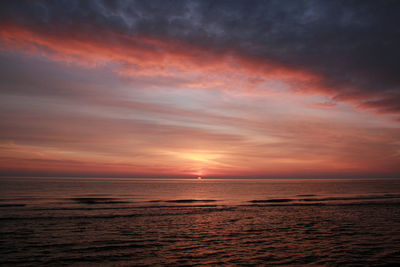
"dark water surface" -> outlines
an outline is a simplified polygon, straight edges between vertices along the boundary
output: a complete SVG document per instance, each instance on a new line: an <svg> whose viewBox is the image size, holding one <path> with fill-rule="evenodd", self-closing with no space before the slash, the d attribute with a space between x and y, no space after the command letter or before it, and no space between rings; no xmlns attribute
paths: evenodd
<svg viewBox="0 0 400 267"><path fill-rule="evenodd" d="M65 265L84 266L99 265L103 266L162 265L335 265L384 265L400 263L400 179L314 180L239 180L127 179L59 178L0 178L0 265L36 266L41 265L56 266Z"/></svg>

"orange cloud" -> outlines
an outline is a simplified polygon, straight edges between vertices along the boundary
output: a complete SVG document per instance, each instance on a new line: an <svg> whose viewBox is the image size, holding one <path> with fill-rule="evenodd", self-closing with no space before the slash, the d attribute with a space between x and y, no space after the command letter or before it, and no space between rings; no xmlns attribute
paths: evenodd
<svg viewBox="0 0 400 267"><path fill-rule="evenodd" d="M238 82L242 81L241 91L252 88L258 83L270 79L278 79L294 84L297 89L304 84L310 85L313 81L322 79L316 75L299 70L291 69L273 62L268 62L264 59L260 59L241 56L233 51L228 50L221 53L217 51L171 39L162 40L146 37L135 37L104 31L96 32L96 36L88 36L78 31L69 34L65 33L56 35L35 29L29 29L14 25L4 25L0 30L0 36L3 42L3 49L16 50L31 54L39 54L57 60L92 67L112 62L120 65L116 71L123 75L176 75L182 73L200 74L208 77L206 85L204 79L199 83L190 83L189 86L202 88L216 86L234 87ZM214 77L214 81L210 81L209 77ZM221 76L226 78L221 80Z"/></svg>
<svg viewBox="0 0 400 267"><path fill-rule="evenodd" d="M98 102L90 104L100 106L104 110L117 110L122 113L143 113L153 118L175 122L177 117L181 125L164 125L159 122L147 122L134 119L110 119L95 117L74 117L57 114L11 113L3 117L2 139L17 140L1 147L0 169L3 173L18 174L46 173L52 175L134 176L238 176L259 176L300 176L341 173L355 174L399 172L399 156L397 146L398 130L384 129L385 134L378 134L370 129L355 128L329 121L318 121L310 117L293 116L289 119L280 117L269 120L263 113L255 111L245 113L242 106L229 108L243 113L236 117L218 115L213 113L176 107L169 105L153 104L99 97ZM268 90L260 90L268 80L278 80L290 87L291 92L302 94L315 93L329 95L335 94L321 85L324 78L313 73L285 66L274 61L246 56L229 49L222 52L173 39L158 39L141 36L134 37L98 29L95 35L88 36L78 29L55 34L35 28L31 29L9 24L0 28L1 48L7 50L15 50L29 54L38 54L59 61L76 64L91 68L104 64L116 64L115 71L124 76L180 76L191 77L180 84L185 87L202 89L217 88L236 96L256 96L272 93ZM359 94L343 94L336 100L357 103L364 96ZM393 103L382 101L371 101L363 104L359 108L381 108ZM321 108L334 108L333 102L323 102L314 106ZM181 126L186 123L195 126Z"/></svg>
<svg viewBox="0 0 400 267"><path fill-rule="evenodd" d="M385 106L389 100L378 100L381 102L359 102L374 96L359 92L341 92L328 87L324 86L324 77L311 72L286 66L280 63L264 58L245 56L228 48L224 51L216 51L211 47L203 47L170 38L161 39L145 36L131 36L100 29L96 29L96 34L87 35L77 27L67 32L53 33L37 28L27 28L12 24L4 24L0 30L0 37L2 41L1 49L14 50L30 54L37 54L48 57L54 60L82 65L90 68L111 63L117 64L115 71L124 76L174 76L191 75L191 81L181 84L189 88L210 89L220 89L227 93L242 97L262 95L280 92L263 83L273 80L277 80L288 87L290 91L300 94L316 94L333 97L335 101L345 101L364 109L375 109L380 113L398 113L397 108L388 110ZM319 104L314 107L326 108L328 106Z"/></svg>

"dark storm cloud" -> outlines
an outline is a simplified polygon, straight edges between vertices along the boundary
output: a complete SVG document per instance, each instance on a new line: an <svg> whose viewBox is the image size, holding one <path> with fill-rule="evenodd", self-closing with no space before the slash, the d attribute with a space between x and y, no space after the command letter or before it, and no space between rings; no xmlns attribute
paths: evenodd
<svg viewBox="0 0 400 267"><path fill-rule="evenodd" d="M400 1L394 1L226 1L105 1L1 1L0 24L13 23L28 28L35 28L50 34L65 36L65 34L81 36L88 35L102 42L110 41L110 36L96 36L96 30L101 29L115 33L178 40L205 48L210 51L220 53L230 52L258 62L267 61L290 69L306 71L324 77L318 84L322 91L329 93L336 100L355 101L363 108L371 108L383 113L400 113L400 49Z"/></svg>

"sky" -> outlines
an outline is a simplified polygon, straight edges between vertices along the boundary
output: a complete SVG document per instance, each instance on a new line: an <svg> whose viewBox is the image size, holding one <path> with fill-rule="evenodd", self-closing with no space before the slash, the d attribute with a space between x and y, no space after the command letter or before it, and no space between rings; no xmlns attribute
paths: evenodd
<svg viewBox="0 0 400 267"><path fill-rule="evenodd" d="M101 1L27 1L2 0L0 8L0 176L168 177L190 177L313 178L400 177L400 1L340 1L319 0L313 1L290 0L270 1L154 1L105 0Z"/></svg>

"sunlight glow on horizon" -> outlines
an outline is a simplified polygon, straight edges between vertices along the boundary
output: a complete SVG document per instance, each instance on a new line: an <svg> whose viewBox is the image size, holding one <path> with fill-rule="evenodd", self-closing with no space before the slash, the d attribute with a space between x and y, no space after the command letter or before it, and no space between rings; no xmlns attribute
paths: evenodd
<svg viewBox="0 0 400 267"><path fill-rule="evenodd" d="M22 23L12 18L0 21L0 75L1 99L0 170L3 175L77 175L169 177L216 177L233 176L266 177L343 176L347 177L372 176L394 177L400 175L400 127L396 100L397 96L395 91L374 91L368 87L368 75L355 77L346 81L339 73L341 65L329 72L317 61L314 66L303 65L316 59L306 53L299 56L284 53L277 48L276 57L259 50L264 46L250 43L238 48L226 38L207 43L199 39L184 38L177 33L168 37L162 34L124 31L113 24L103 27L94 27L95 21L86 22L94 29L64 25L61 20L53 23L37 22L33 13L32 23ZM219 36L209 35L211 39Z"/></svg>

